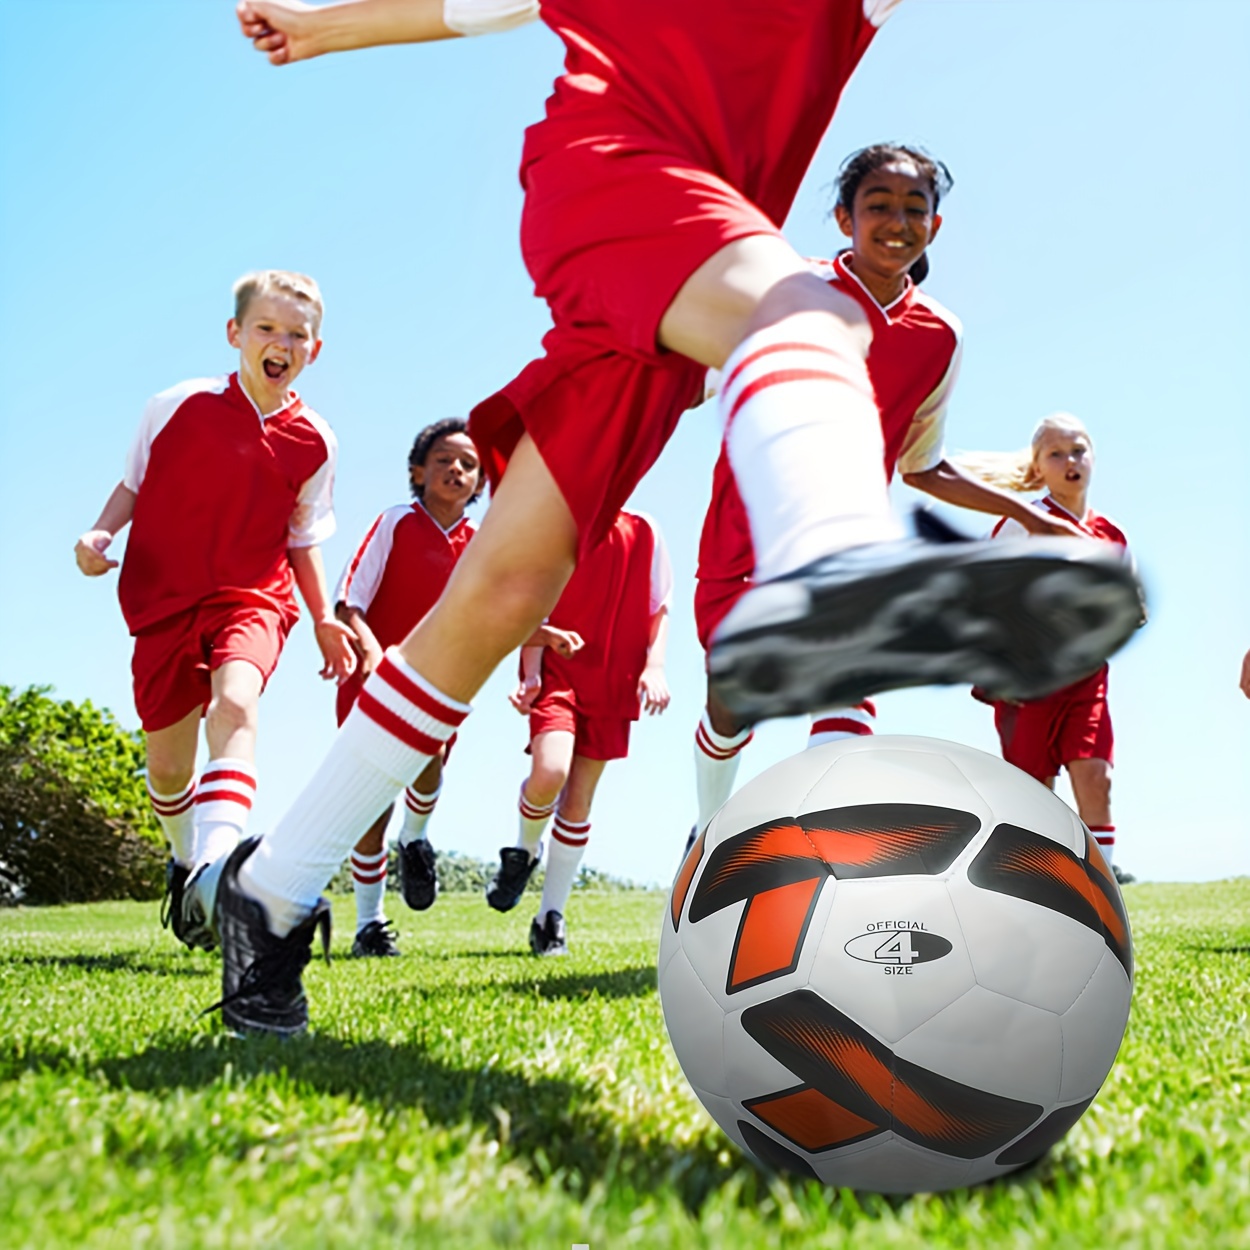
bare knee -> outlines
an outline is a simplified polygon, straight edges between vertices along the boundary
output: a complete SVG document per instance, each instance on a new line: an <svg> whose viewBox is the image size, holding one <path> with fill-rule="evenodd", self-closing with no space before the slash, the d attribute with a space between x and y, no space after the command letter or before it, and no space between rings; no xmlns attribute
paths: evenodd
<svg viewBox="0 0 1250 1250"><path fill-rule="evenodd" d="M524 787L526 797L530 803L537 807L548 807L559 797L568 779L568 770L536 762Z"/></svg>
<svg viewBox="0 0 1250 1250"><path fill-rule="evenodd" d="M385 832L390 814L389 808L360 838L355 847L355 853L364 856L378 856L384 848L385 840Z"/></svg>
<svg viewBox="0 0 1250 1250"><path fill-rule="evenodd" d="M172 795L180 793L189 785L194 772L194 758L188 762L149 754L147 765L147 777L150 790L159 795Z"/></svg>
<svg viewBox="0 0 1250 1250"><path fill-rule="evenodd" d="M206 732L210 737L227 738L239 732L256 732L258 713L257 699L230 689L226 689L217 693L209 704L206 719Z"/></svg>

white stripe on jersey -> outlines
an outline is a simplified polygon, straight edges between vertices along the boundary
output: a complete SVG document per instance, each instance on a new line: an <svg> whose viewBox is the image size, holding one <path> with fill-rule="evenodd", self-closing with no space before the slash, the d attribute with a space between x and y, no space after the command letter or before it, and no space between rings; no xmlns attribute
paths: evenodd
<svg viewBox="0 0 1250 1250"><path fill-rule="evenodd" d="M368 611L381 583L390 556L396 526L411 510L411 504L402 504L389 507L375 521L357 550L342 572L333 597L335 603L343 603L362 612Z"/></svg>

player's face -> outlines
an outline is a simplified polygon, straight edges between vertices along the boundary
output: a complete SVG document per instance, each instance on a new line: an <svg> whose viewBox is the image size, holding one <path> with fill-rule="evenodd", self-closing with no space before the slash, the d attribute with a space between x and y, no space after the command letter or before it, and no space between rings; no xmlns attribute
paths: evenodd
<svg viewBox="0 0 1250 1250"><path fill-rule="evenodd" d="M429 451L423 465L414 466L411 471L414 484L423 488L423 499L427 506L433 504L448 508L464 507L477 491L481 480L481 463L475 447L468 435L463 433L451 433L438 438Z"/></svg>
<svg viewBox="0 0 1250 1250"><path fill-rule="evenodd" d="M1076 431L1046 430L1039 443L1035 457L1038 471L1047 490L1057 497L1068 497L1088 490L1093 467L1093 451L1087 436Z"/></svg>
<svg viewBox="0 0 1250 1250"><path fill-rule="evenodd" d="M902 161L883 166L865 177L856 192L850 213L840 205L834 210L841 231L852 240L853 266L857 274L865 278L872 274L887 278L903 276L938 233L942 219L934 210L932 194L928 181L912 162Z"/></svg>
<svg viewBox="0 0 1250 1250"><path fill-rule="evenodd" d="M322 346L316 335L309 303L282 292L272 292L253 297L241 321L232 318L228 324L228 339L240 352L240 376L248 392L264 411L280 406L294 380L306 365L315 360Z"/></svg>

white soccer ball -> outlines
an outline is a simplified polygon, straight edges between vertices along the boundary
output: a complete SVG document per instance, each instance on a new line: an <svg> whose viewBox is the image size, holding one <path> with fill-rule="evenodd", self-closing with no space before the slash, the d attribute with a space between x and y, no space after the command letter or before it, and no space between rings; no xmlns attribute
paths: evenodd
<svg viewBox="0 0 1250 1250"><path fill-rule="evenodd" d="M742 1149L771 1166L852 1188L887 1193L932 1191L973 1184L1031 1164L1066 1133L1090 1104L1112 1066L1127 1022L1132 988L1132 939L1120 891L1092 836L1071 809L1045 787L997 757L958 744L920 737L876 736L836 742L786 759L748 783L722 807L679 870L664 919L659 958L659 987L668 1032L683 1071L710 1114Z"/></svg>

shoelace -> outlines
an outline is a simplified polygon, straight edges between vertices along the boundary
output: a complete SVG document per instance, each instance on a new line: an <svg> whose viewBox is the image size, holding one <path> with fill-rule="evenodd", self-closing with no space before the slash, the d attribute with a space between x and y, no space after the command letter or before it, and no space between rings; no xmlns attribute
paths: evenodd
<svg viewBox="0 0 1250 1250"><path fill-rule="evenodd" d="M294 930L286 939L282 939L269 951L257 957L245 970L235 991L203 1010L200 1015L207 1015L250 995L260 993L283 981L298 977L311 959L311 950L300 942L291 940L299 930ZM320 933L322 950L326 963L330 963L331 913L327 908L316 913L314 933Z"/></svg>

